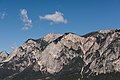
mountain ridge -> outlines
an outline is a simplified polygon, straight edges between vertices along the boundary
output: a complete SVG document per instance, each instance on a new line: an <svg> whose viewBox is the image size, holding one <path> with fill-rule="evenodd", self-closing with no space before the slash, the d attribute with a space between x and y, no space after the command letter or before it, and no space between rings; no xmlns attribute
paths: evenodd
<svg viewBox="0 0 120 80"><path fill-rule="evenodd" d="M31 38L29 39L22 45L18 48L13 51L10 55L6 57L6 59L2 61L2 65L0 67L0 72L3 70L6 71L1 73L0 74L0 75L4 75L6 77L0 76L0 78L3 80L39 80L37 79L44 80L86 80L86 79L90 80L94 80L102 78L104 76L103 80L109 79L114 80L119 80L120 70L120 29L115 29L113 30L102 30L94 32L92 32L82 36L80 36L74 33L70 32L62 34L49 34L41 38L36 40ZM117 77L112 77L111 73L116 74ZM11 71L11 73L7 74L8 71Z"/></svg>

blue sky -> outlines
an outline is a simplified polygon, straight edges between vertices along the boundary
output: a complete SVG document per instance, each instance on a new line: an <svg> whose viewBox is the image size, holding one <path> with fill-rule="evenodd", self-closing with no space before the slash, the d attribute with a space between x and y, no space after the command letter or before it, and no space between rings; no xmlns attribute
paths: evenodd
<svg viewBox="0 0 120 80"><path fill-rule="evenodd" d="M59 33L72 32L76 33L80 35L86 34L86 33L98 30L105 29L109 29L120 28L120 0L0 0L0 51L5 50L9 52L13 51L11 47L17 47L21 45L29 38L37 39L49 33Z"/></svg>

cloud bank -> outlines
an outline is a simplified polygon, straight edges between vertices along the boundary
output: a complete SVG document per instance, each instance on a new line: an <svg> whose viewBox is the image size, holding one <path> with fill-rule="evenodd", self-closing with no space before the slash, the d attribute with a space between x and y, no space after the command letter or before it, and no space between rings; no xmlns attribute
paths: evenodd
<svg viewBox="0 0 120 80"><path fill-rule="evenodd" d="M54 14L48 14L44 16L40 16L38 17L42 20L45 20L52 21L52 25L54 23L67 23L68 22L64 17L63 13L59 12L56 11Z"/></svg>
<svg viewBox="0 0 120 80"><path fill-rule="evenodd" d="M27 10L25 9L21 9L23 10L20 10L21 19L24 23L24 27L21 29L26 30L27 30L31 28L32 26L32 21L33 20L29 19Z"/></svg>

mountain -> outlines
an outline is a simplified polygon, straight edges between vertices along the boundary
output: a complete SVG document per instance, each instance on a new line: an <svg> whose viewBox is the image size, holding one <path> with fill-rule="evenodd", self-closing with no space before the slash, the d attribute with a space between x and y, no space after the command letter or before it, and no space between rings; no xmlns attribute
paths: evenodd
<svg viewBox="0 0 120 80"><path fill-rule="evenodd" d="M3 60L4 61L8 56L8 53L6 51L2 51L1 53L0 51L0 62L1 64Z"/></svg>
<svg viewBox="0 0 120 80"><path fill-rule="evenodd" d="M29 39L22 45L18 48L17 48L8 56L3 60L1 61L0 68L0 79L3 80L120 80L120 29L116 29L114 30L102 30L94 32L92 32L82 36L70 32L62 34L49 34L39 39Z"/></svg>

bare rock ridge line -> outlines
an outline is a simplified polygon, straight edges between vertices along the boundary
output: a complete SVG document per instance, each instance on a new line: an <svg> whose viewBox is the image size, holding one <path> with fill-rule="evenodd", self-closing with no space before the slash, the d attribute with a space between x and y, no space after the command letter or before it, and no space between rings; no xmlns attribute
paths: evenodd
<svg viewBox="0 0 120 80"><path fill-rule="evenodd" d="M39 39L28 39L24 44L12 51L12 53L8 55L7 52L3 51L0 54L0 80L120 80L120 29L117 29L113 30L102 30L94 32L92 32L82 36L80 36L74 33L69 32L64 34L49 34Z"/></svg>

